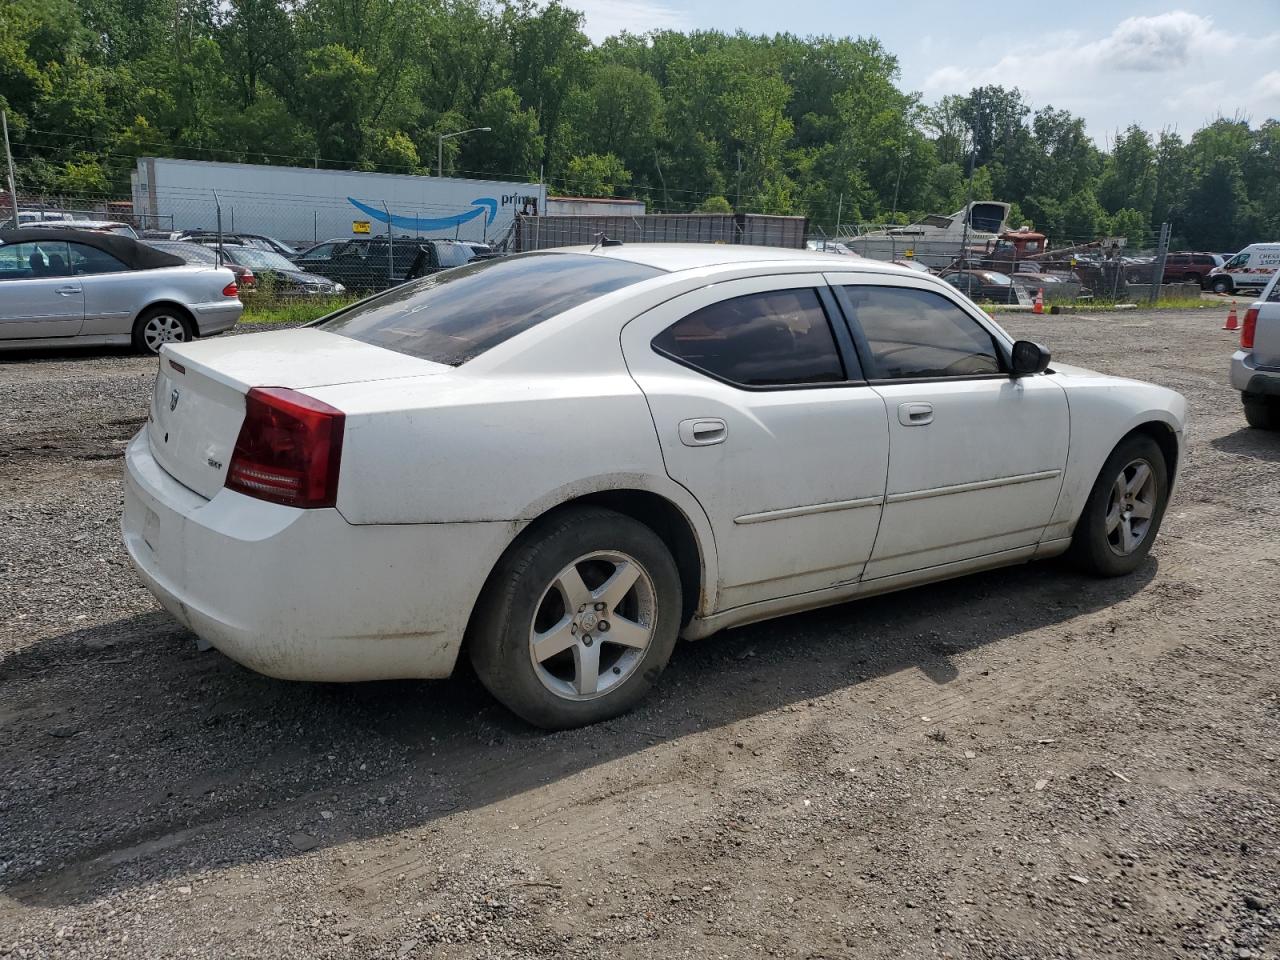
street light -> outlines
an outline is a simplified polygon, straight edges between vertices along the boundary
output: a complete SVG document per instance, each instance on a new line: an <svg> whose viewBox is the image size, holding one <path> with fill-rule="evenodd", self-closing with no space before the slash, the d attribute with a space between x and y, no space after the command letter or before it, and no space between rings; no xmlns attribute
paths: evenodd
<svg viewBox="0 0 1280 960"><path fill-rule="evenodd" d="M437 164L438 177L443 177L443 144L444 140L464 135L473 132L491 132L491 127L486 126L484 127L470 128L465 130L444 134L438 135L438 166Z"/></svg>

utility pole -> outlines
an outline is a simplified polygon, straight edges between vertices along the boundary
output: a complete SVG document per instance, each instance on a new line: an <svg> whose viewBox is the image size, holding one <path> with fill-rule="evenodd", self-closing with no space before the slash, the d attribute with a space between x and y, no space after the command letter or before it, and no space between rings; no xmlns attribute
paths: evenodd
<svg viewBox="0 0 1280 960"><path fill-rule="evenodd" d="M963 217L962 244L961 257L962 265L961 270L962 274L967 271L968 239L973 198L973 182L975 173L978 132L978 127L981 117L980 95L977 100L977 107L974 114L974 124L971 130L971 140L970 160L966 193L967 197Z"/></svg>
<svg viewBox="0 0 1280 960"><path fill-rule="evenodd" d="M741 151L737 150L737 179L735 212L739 211L741 207L741 200L742 192L741 188L742 176Z"/></svg>
<svg viewBox="0 0 1280 960"><path fill-rule="evenodd" d="M1171 226L1169 222L1163 222L1161 228L1157 252L1153 267L1153 273L1149 298L1149 304L1156 305L1162 284L1164 271L1167 257L1171 231Z"/></svg>
<svg viewBox="0 0 1280 960"><path fill-rule="evenodd" d="M20 226L14 167L10 146L7 124L7 111L0 111L0 122L3 126L3 135L7 167L8 189L10 196L14 229L18 229Z"/></svg>

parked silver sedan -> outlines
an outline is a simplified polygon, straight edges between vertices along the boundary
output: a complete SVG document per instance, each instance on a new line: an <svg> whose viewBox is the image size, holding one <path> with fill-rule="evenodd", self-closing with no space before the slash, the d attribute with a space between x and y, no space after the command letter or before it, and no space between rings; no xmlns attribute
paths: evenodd
<svg viewBox="0 0 1280 960"><path fill-rule="evenodd" d="M234 275L229 269L210 265L187 265L182 259L121 235L65 229L44 228L0 231L0 351L53 346L133 345L139 351L157 353L164 343L187 341L233 328L243 309Z"/></svg>

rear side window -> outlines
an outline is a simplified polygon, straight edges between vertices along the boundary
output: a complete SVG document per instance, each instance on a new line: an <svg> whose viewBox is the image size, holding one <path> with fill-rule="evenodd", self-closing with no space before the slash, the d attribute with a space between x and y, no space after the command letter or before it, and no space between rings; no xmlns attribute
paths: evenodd
<svg viewBox="0 0 1280 960"><path fill-rule="evenodd" d="M88 275L127 271L128 267L113 256L99 249L82 244L72 242L68 244L71 254L71 259L76 275Z"/></svg>
<svg viewBox="0 0 1280 960"><path fill-rule="evenodd" d="M741 386L762 387L844 382L845 375L829 322L816 292L811 287L743 295L703 307L667 328L652 341L653 348L668 357L714 377Z"/></svg>
<svg viewBox="0 0 1280 960"><path fill-rule="evenodd" d="M862 329L869 346L875 379L933 379L950 377L999 374L1003 371L993 336L964 310L944 296L927 290L866 285L847 285L842 288L854 322Z"/></svg>
<svg viewBox="0 0 1280 960"><path fill-rule="evenodd" d="M472 263L404 284L355 305L315 325L320 329L431 361L458 366L543 321L615 290L661 275L663 270L626 261L580 254L534 253Z"/></svg>

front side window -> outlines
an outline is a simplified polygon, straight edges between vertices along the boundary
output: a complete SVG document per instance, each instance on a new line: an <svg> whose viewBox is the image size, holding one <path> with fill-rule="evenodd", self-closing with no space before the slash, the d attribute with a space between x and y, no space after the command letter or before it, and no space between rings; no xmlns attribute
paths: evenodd
<svg viewBox="0 0 1280 960"><path fill-rule="evenodd" d="M86 275L101 274L125 271L129 269L126 265L110 254L96 248L83 244L73 242L69 244L71 261L76 275Z"/></svg>
<svg viewBox="0 0 1280 960"><path fill-rule="evenodd" d="M1250 256L1248 253L1241 253L1231 258L1225 265L1226 268L1236 269L1244 266L1248 263Z"/></svg>
<svg viewBox="0 0 1280 960"><path fill-rule="evenodd" d="M744 295L703 307L667 328L651 341L654 348L669 358L736 385L761 387L843 382L846 378L828 319L816 291L810 287Z"/></svg>
<svg viewBox="0 0 1280 960"><path fill-rule="evenodd" d="M71 276L70 256L67 243L62 241L13 243L0 246L0 280L19 280Z"/></svg>
<svg viewBox="0 0 1280 960"><path fill-rule="evenodd" d="M886 380L936 378L1000 374L1002 370L1000 355L993 336L963 309L942 295L927 290L866 285L846 285L843 290L852 321L861 328L869 346L874 377Z"/></svg>
<svg viewBox="0 0 1280 960"><path fill-rule="evenodd" d="M460 365L541 322L618 289L661 275L665 271L627 261L579 254L535 253L475 262L409 282L358 303L316 324L317 328L405 354L454 366Z"/></svg>

